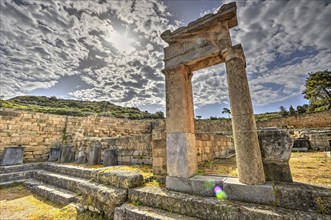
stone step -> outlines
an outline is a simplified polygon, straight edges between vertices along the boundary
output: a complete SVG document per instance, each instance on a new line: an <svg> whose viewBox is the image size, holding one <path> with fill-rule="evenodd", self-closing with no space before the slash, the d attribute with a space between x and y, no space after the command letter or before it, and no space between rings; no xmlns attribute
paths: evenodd
<svg viewBox="0 0 331 220"><path fill-rule="evenodd" d="M62 164L54 163L44 163L42 167L45 170L51 172L68 175L76 177L84 178L89 179L93 178L92 172L98 169L86 168L75 166Z"/></svg>
<svg viewBox="0 0 331 220"><path fill-rule="evenodd" d="M43 169L47 171L71 176L88 179L92 179L97 182L114 186L120 188L124 188L126 189L141 186L144 184L144 179L141 173L124 170L117 169L113 171L111 167L99 168L95 169L79 167L70 165L66 165L53 163L43 163Z"/></svg>
<svg viewBox="0 0 331 220"><path fill-rule="evenodd" d="M28 164L16 165L4 166L0 166L0 174L16 172L32 170L41 169L43 163L26 163Z"/></svg>
<svg viewBox="0 0 331 220"><path fill-rule="evenodd" d="M162 210L144 206L136 206L132 204L126 203L121 206L116 208L115 207L114 220L180 220L195 220L198 218L196 218L180 215Z"/></svg>
<svg viewBox="0 0 331 220"><path fill-rule="evenodd" d="M6 182L2 182L1 181L0 186L7 186L17 183L26 183L24 182L28 181L28 179L21 179L19 180L15 180Z"/></svg>
<svg viewBox="0 0 331 220"><path fill-rule="evenodd" d="M206 197L196 196L188 194L170 191L164 188L148 186L129 190L129 201L134 204L138 204L176 213L182 215L203 219L213 220L222 219L277 219L275 220L294 219L328 219L328 216L311 212L307 212L292 210L271 206L248 203L226 200L222 200L212 197Z"/></svg>
<svg viewBox="0 0 331 220"><path fill-rule="evenodd" d="M329 185L328 187L324 186L323 187L301 183L283 183L277 182L279 183L275 183L273 187L276 201L276 205L280 207L293 209L305 211L309 211L319 213L325 213L331 216L331 188Z"/></svg>
<svg viewBox="0 0 331 220"><path fill-rule="evenodd" d="M78 195L70 191L59 188L52 185L42 183L41 181L31 180L29 180L24 183L31 192L36 194L51 201L56 203L65 205L67 204L74 203L78 202L79 198Z"/></svg>
<svg viewBox="0 0 331 220"><path fill-rule="evenodd" d="M44 183L52 185L64 189L74 192L79 195L83 195L79 201L83 207L92 211L103 212L109 217L112 217L115 207L119 206L124 203L127 199L127 189L116 188L112 186L108 186L97 183L92 182L86 179L55 173L44 171L35 171L33 177L35 179Z"/></svg>
<svg viewBox="0 0 331 220"><path fill-rule="evenodd" d="M20 180L25 179L31 178L32 176L33 171L18 171L20 172L16 172L6 173L0 174L0 183L11 182Z"/></svg>

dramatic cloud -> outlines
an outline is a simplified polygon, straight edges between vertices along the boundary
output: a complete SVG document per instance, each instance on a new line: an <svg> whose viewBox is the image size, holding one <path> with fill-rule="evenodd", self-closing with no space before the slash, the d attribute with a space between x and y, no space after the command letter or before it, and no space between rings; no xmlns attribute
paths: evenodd
<svg viewBox="0 0 331 220"><path fill-rule="evenodd" d="M243 45L247 63L247 70L253 101L257 105L266 105L273 102L277 102L300 95L304 88L304 83L309 72L327 69L331 69L331 2L322 0L310 1L280 1L246 1L237 3L238 9L238 16L239 26L231 30L231 34L233 39L233 44L241 43ZM202 75L199 79L194 78L195 102L196 106L213 103L227 102L226 95L224 91L226 81L224 68L220 67L209 70L197 71L207 73ZM213 12L217 12L218 8L201 13L201 15L207 14ZM218 85L223 85L222 89Z"/></svg>
<svg viewBox="0 0 331 220"><path fill-rule="evenodd" d="M159 0L134 1L71 1L7 0L1 2L1 37L0 41L1 71L1 94L7 98L17 95L27 94L36 89L53 87L62 77L73 75L79 75L83 81L89 84L91 88L72 90L69 95L81 99L106 100L127 106L162 103L164 99L164 90L156 87L164 86L164 78L160 70L163 68L163 51L164 43L159 36L164 30L175 27L169 21L170 13L166 11L166 6Z"/></svg>
<svg viewBox="0 0 331 220"><path fill-rule="evenodd" d="M67 79L77 82L71 87L63 89L68 97L79 99L104 100L126 106L165 106L164 75L160 72L163 67L163 49L166 45L159 36L164 30L177 28L178 24L186 25L184 21L174 19L172 12L180 10L172 8L172 1L148 0L133 1L129 0L62 1L54 0L45 1L35 0L1 0L0 5L0 79L1 85L0 94L8 98L18 95L33 94L42 89L51 91L68 85L63 82ZM331 5L329 0L303 1L250 1L237 2L239 26L231 30L233 44L242 43L247 61L247 70L253 101L257 105L265 105L300 95L308 72L327 69L331 69ZM193 77L194 103L197 108L216 103L228 103L225 69L225 64L195 72ZM198 4L205 5L208 1L193 1L181 10L188 10ZM219 8L211 8L207 11L200 11L197 16L215 12Z"/></svg>

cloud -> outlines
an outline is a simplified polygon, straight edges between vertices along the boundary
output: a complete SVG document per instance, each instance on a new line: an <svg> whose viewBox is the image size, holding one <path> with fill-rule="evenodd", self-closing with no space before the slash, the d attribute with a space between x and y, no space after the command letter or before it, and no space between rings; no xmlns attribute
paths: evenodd
<svg viewBox="0 0 331 220"><path fill-rule="evenodd" d="M129 106L134 106L152 103L159 104L164 102L164 90L160 89L164 84L164 78L161 72L163 65L163 48L165 44L159 36L166 29L175 27L169 20L170 14L163 2L157 0L127 1L49 1L30 0L13 1L6 0L1 2L1 37L0 42L1 94L8 98L18 95L22 95L39 88L49 88L55 85L58 81L66 76L77 75L90 86L84 89L79 87L68 95L79 99L108 100L114 103Z"/></svg>
<svg viewBox="0 0 331 220"><path fill-rule="evenodd" d="M249 80L250 88L254 104L259 105L264 105L284 100L301 94L304 88L304 83L309 72L327 69L331 69L331 29L330 25L331 15L331 5L329 1L281 1L251 1L239 2L238 7L238 27L231 30L233 44L241 43L243 45L247 63L247 72L249 76ZM195 102L199 105L203 105L205 100L201 99L207 97L207 102L220 102L224 101L227 94L218 92L210 92L206 94L205 88L208 81L208 74L205 79L200 80L200 87L196 87L195 96ZM209 83L211 89L218 89L217 78L213 83ZM213 9L208 12L214 12L217 9Z"/></svg>
<svg viewBox="0 0 331 220"><path fill-rule="evenodd" d="M168 29L174 30L182 23L173 19L171 9L165 5L172 3L155 0L121 1L102 0L98 1L82 1L70 0L62 1L52 0L48 1L30 0L15 1L3 0L0 4L1 11L0 16L0 76L1 86L0 93L7 98L28 93L39 88L51 88L62 79L69 76L81 77L79 78L89 86L77 87L68 94L73 98L91 100L105 100L125 106L139 106L146 105L165 106L164 76L161 72L163 65L163 49L166 44L160 37L161 33ZM301 93L307 73L331 68L331 29L330 25L331 15L331 5L329 1L253 1L238 2L238 16L239 26L231 30L233 44L242 43L247 61L247 69L253 102L257 105L264 105L283 100ZM228 97L225 68L224 64L195 72L193 79L194 101L196 107L217 103L228 103ZM214 12L219 8L212 8L202 14Z"/></svg>

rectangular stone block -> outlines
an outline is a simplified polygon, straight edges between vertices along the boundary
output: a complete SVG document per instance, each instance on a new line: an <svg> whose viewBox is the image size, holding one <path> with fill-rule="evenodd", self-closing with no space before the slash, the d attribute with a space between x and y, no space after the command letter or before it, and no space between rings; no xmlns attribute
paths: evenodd
<svg viewBox="0 0 331 220"><path fill-rule="evenodd" d="M189 178L195 174L197 170L197 160L196 156L197 152L195 144L195 135L191 133L167 133L167 162L168 176Z"/></svg>
<svg viewBox="0 0 331 220"><path fill-rule="evenodd" d="M163 157L154 157L153 160L153 166L161 166L165 165L165 158Z"/></svg>
<svg viewBox="0 0 331 220"><path fill-rule="evenodd" d="M108 149L104 151L103 164L105 166L114 166L118 165L118 161L117 150L115 149Z"/></svg>
<svg viewBox="0 0 331 220"><path fill-rule="evenodd" d="M24 147L5 147L3 153L1 160L1 161L0 165L3 166L21 164L23 164L23 161Z"/></svg>
<svg viewBox="0 0 331 220"><path fill-rule="evenodd" d="M224 181L223 185L223 189L227 195L229 199L237 200L247 202L257 203L262 204L275 205L276 201L272 184L271 183L267 183L262 185L249 185L241 183L240 183L238 178L229 178Z"/></svg>
<svg viewBox="0 0 331 220"><path fill-rule="evenodd" d="M58 161L58 160L60 157L60 148L52 148L51 147L50 152L49 156L48 161L55 162L53 161Z"/></svg>
<svg viewBox="0 0 331 220"><path fill-rule="evenodd" d="M168 176L166 178L166 188L172 190L180 192L188 193L196 195L206 196L210 197L215 195L214 191L214 187L217 186L222 186L227 177L214 175L203 176L201 175L196 175L196 176L189 178L172 177Z"/></svg>

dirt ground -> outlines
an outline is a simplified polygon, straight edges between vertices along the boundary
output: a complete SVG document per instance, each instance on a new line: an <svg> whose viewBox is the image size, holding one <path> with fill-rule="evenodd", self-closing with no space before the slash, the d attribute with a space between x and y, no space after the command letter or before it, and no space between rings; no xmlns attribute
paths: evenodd
<svg viewBox="0 0 331 220"><path fill-rule="evenodd" d="M4 187L0 188L0 219L3 220L93 220L105 220L102 216L90 212L86 212L78 213L74 207L70 205L65 206L57 205L38 196L32 194L27 190L20 184L16 184L9 187Z"/></svg>
<svg viewBox="0 0 331 220"><path fill-rule="evenodd" d="M292 152L290 160L290 165L293 181L317 185L322 185L331 186L331 158L326 156L326 152ZM218 159L210 161L207 161L199 166L198 172L201 174L215 174L222 175L237 176L237 168L236 164L235 157L232 157L228 159Z"/></svg>

